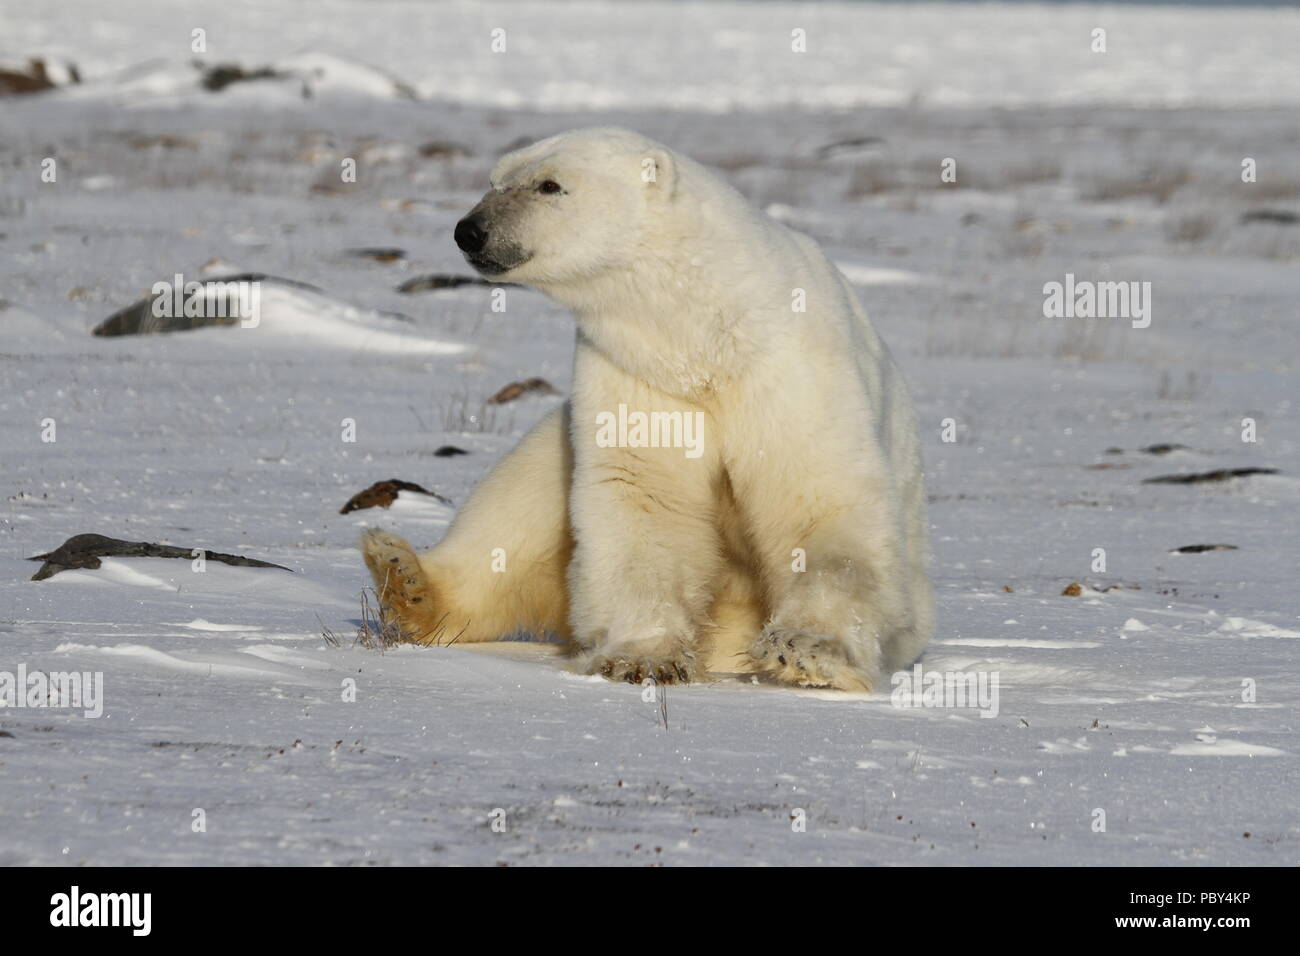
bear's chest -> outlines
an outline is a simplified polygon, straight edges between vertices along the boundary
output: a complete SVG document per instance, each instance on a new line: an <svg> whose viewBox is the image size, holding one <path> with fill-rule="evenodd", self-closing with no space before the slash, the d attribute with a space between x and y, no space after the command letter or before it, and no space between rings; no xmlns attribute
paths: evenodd
<svg viewBox="0 0 1300 956"><path fill-rule="evenodd" d="M703 403L737 375L742 366L739 346L732 331L719 315L643 314L637 316L601 317L593 321L580 321L580 339L628 376L676 398Z"/></svg>

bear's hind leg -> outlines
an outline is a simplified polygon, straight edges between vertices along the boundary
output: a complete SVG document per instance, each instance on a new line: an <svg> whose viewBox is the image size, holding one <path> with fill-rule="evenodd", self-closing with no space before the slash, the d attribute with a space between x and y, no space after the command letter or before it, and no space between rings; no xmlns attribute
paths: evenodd
<svg viewBox="0 0 1300 956"><path fill-rule="evenodd" d="M382 624L396 628L402 640L424 643L442 643L440 638L447 613L412 546L399 536L379 529L370 529L362 534L361 548L365 561L374 581Z"/></svg>
<svg viewBox="0 0 1300 956"><path fill-rule="evenodd" d="M547 415L475 488L437 547L418 554L407 541L387 531L371 530L362 537L361 548L378 590L382 612L407 639L422 643L467 643L491 641L523 633L568 638L565 573L573 547L567 513L567 493L572 469L567 404Z"/></svg>

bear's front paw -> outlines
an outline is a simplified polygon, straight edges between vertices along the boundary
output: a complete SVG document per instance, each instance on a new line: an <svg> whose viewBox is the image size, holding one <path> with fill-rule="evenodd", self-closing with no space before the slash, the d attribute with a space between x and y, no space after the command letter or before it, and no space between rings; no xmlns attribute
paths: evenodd
<svg viewBox="0 0 1300 956"><path fill-rule="evenodd" d="M813 687L829 687L842 690L871 692L875 677L870 670L855 663L843 641L835 637L794 628L770 627L763 631L750 647L749 653L762 670L784 683Z"/></svg>
<svg viewBox="0 0 1300 956"><path fill-rule="evenodd" d="M639 684L646 678L650 678L660 685L689 683L698 679L699 669L694 656L686 653L664 656L633 654L604 653L591 656L586 663L586 673L599 674L613 681Z"/></svg>

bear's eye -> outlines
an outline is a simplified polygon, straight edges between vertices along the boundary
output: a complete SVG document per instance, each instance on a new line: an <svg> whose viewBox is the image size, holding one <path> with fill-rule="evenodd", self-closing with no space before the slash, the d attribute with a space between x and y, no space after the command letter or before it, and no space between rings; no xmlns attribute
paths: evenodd
<svg viewBox="0 0 1300 956"><path fill-rule="evenodd" d="M539 192L547 194L556 194L562 192L562 187L556 182L552 180L545 180L539 184L537 188Z"/></svg>

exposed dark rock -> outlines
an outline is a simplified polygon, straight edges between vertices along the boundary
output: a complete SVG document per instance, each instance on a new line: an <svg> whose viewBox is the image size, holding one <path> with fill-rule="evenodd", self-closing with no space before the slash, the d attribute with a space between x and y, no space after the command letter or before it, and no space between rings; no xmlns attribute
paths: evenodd
<svg viewBox="0 0 1300 956"><path fill-rule="evenodd" d="M281 81L294 81L300 84L300 93L303 99L314 98L318 83L329 76L330 68L315 66L291 66L284 68L269 66L246 68L236 63L223 63L208 67L201 61L194 61L193 66L200 71L200 84L210 92L218 92L235 83L270 80ZM406 83L386 75L393 96L410 100L418 99L416 91Z"/></svg>
<svg viewBox="0 0 1300 956"><path fill-rule="evenodd" d="M1225 544L1200 544L1184 546L1174 549L1173 553L1195 554L1218 550L1237 550L1237 546Z"/></svg>
<svg viewBox="0 0 1300 956"><path fill-rule="evenodd" d="M131 542L91 533L74 535L53 551L32 557L27 560L45 562L31 580L42 580L68 569L97 569L101 566L100 557L151 557L193 559L193 550L202 550L205 559L234 566L274 568L291 572L291 568L242 556L212 551L205 548L199 549L142 542Z"/></svg>
<svg viewBox="0 0 1300 956"><path fill-rule="evenodd" d="M26 69L8 69L0 68L0 96L36 93L57 88L58 84L50 76L44 59L32 57ZM69 83L80 83L80 76L76 66L67 63L66 67Z"/></svg>
<svg viewBox="0 0 1300 956"><path fill-rule="evenodd" d="M817 149L816 156L821 159L830 158L838 154L859 152L865 147L877 147L883 145L885 141L882 137L873 135L853 137L824 144Z"/></svg>
<svg viewBox="0 0 1300 956"><path fill-rule="evenodd" d="M397 498L400 491L409 491L427 495L444 504L451 505L451 500L435 492L430 491L415 483L394 479L378 482L352 497L340 510L339 514L347 514L353 511L376 507L388 508Z"/></svg>
<svg viewBox="0 0 1300 956"><path fill-rule="evenodd" d="M1176 443L1157 443L1137 449L1138 452L1154 455L1162 456L1175 451L1189 450L1187 446ZM1117 447L1110 447L1105 450L1105 454L1110 455L1122 455L1125 453L1124 449Z"/></svg>
<svg viewBox="0 0 1300 956"><path fill-rule="evenodd" d="M1285 225L1294 225L1300 223L1300 214L1289 210L1271 209L1249 210L1241 215L1241 223L1261 222Z"/></svg>
<svg viewBox="0 0 1300 956"><path fill-rule="evenodd" d="M1160 476L1146 479L1142 483L1177 484L1191 484L1226 481L1232 478L1260 475L1274 474L1278 473L1279 469L1273 468L1253 468L1224 469L1201 473L1180 474Z"/></svg>
<svg viewBox="0 0 1300 956"><path fill-rule="evenodd" d="M467 450L451 445L445 445L440 447L433 452L434 456L439 457L450 457L470 454Z"/></svg>
<svg viewBox="0 0 1300 956"><path fill-rule="evenodd" d="M503 283L492 283L485 279L477 277L442 274L431 274L413 278L401 284L396 290L400 293L408 294L435 290L455 288L468 285L479 286L494 286L507 285Z"/></svg>
<svg viewBox="0 0 1300 956"><path fill-rule="evenodd" d="M112 314L92 330L92 335L101 336L165 333L211 326L237 325L240 321L238 296L229 285L235 283L268 282L318 293L323 291L312 285L259 273L241 273L233 275L193 280L202 283L204 292L199 315L170 315L158 316L154 314L155 296L144 298Z"/></svg>
<svg viewBox="0 0 1300 956"><path fill-rule="evenodd" d="M202 71L200 82L203 87L212 92L218 92L235 83L271 79L287 79L289 74L278 71L270 67L264 67L247 70L237 64L227 63L206 67L195 63Z"/></svg>
<svg viewBox="0 0 1300 956"><path fill-rule="evenodd" d="M1145 453L1155 455L1165 455L1175 451L1187 450L1187 446L1175 443L1158 443L1139 449Z"/></svg>

